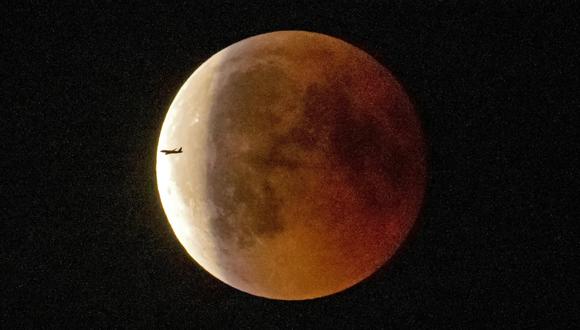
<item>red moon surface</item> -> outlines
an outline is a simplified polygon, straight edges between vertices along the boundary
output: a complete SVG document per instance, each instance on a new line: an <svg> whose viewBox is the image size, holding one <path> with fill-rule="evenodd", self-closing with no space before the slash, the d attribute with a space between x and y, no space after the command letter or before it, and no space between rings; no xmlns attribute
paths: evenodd
<svg viewBox="0 0 580 330"><path fill-rule="evenodd" d="M183 147L183 153L166 155L158 152L157 163L158 188L164 209L177 238L197 263L218 279L235 288L257 296L286 300L298 300L322 297L347 289L369 276L389 260L406 237L418 216L426 185L425 145L420 123L407 94L389 71L365 52L339 39L316 33L300 31L279 31L248 38L223 49L200 66L180 89L167 114L160 135L158 150Z"/></svg>

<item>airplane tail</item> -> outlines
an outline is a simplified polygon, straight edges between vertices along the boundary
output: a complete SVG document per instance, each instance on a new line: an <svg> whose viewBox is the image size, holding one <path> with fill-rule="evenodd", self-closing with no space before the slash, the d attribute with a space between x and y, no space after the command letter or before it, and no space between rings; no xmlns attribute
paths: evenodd
<svg viewBox="0 0 580 330"><path fill-rule="evenodd" d="M178 151L178 152L182 152L182 147L180 147Z"/></svg>

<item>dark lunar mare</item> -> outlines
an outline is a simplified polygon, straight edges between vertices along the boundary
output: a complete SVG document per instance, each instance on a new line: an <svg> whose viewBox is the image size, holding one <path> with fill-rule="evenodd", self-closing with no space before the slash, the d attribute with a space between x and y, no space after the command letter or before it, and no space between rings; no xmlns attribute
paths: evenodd
<svg viewBox="0 0 580 330"><path fill-rule="evenodd" d="M256 238L262 236L272 236L283 231L284 227L279 214L282 201L276 194L268 175L273 167L282 167L291 170L299 165L280 158L275 151L276 129L280 121L277 115L272 109L272 105L280 101L281 95L291 89L290 82L282 70L273 66L261 64L253 67L246 71L236 71L226 76L219 88L219 99L211 109L209 124L210 131L207 142L208 148L213 149L216 155L214 165L207 168L207 194L214 204L216 212L210 220L212 235L223 242L226 254L229 247L246 248L255 244ZM242 143L248 143L251 149L245 153L238 150ZM260 149L253 146L257 143L266 143L266 147ZM231 61L223 65L237 65Z"/></svg>
<svg viewBox="0 0 580 330"><path fill-rule="evenodd" d="M409 169L403 168L402 164L408 164L408 155L397 142L397 137L389 134L376 117L355 112L348 89L351 79L347 73L324 85L314 84L308 86L304 100L304 114L300 124L296 126L291 136L305 148L317 147L321 149L328 161L327 167L346 172L347 183L353 190L369 214L381 216L398 207L401 202L401 192ZM319 141L329 141L328 145L321 145ZM389 109L376 109L386 114Z"/></svg>

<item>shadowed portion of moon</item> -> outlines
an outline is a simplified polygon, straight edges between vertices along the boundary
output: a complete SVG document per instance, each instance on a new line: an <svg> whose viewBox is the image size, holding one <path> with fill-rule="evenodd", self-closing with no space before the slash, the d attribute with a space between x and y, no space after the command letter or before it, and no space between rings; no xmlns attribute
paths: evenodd
<svg viewBox="0 0 580 330"><path fill-rule="evenodd" d="M219 91L220 101L211 109L210 122L211 132L208 143L210 148L216 151L213 166L208 167L208 195L213 202L216 212L211 221L213 234L226 242L235 242L238 248L243 248L254 243L257 236L271 236L283 230L283 224L279 216L280 206L283 201L276 195L271 183L267 179L273 167L284 167L289 168L298 166L278 156L274 140L277 139L275 128L280 125L281 119L278 113L272 111L272 105L280 101L280 95L287 92L292 88L290 83L282 70L273 66L259 65L246 72L236 72L230 75Z"/></svg>
<svg viewBox="0 0 580 330"><path fill-rule="evenodd" d="M357 117L347 96L348 83L341 86L331 86L321 87L317 85L310 85L307 90L305 106L305 125L315 131L315 127L322 127L328 136L329 144L327 152L330 164L340 168L345 172L348 184L356 194L357 200L364 204L365 209L379 214L397 207L401 197L393 189L399 190L403 173L400 164L402 153L395 144L390 144L377 120L370 116L361 116ZM322 139L318 131L317 136L312 140L316 141Z"/></svg>
<svg viewBox="0 0 580 330"><path fill-rule="evenodd" d="M285 31L256 36L232 45L211 58L198 69L177 96L162 129L160 142L180 138L200 152L189 158L192 167L187 170L187 163L158 157L158 180L163 203L176 234L191 255L205 268L221 280L241 290L260 296L279 299L305 299L325 296L348 288L371 274L392 256L407 234L418 214L425 185L424 147L419 123L406 94L388 71L364 52L337 39L315 33ZM204 98L181 100L201 86L204 86ZM202 118L193 126L186 126L182 121L189 116ZM179 192L177 197L164 193L166 187Z"/></svg>

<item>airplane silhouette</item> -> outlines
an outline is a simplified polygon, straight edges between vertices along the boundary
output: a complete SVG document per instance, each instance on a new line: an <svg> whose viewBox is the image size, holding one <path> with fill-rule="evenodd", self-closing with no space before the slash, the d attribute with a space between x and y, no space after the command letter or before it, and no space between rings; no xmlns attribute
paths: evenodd
<svg viewBox="0 0 580 330"><path fill-rule="evenodd" d="M161 150L160 152L164 153L165 155L172 154L182 153L183 151L182 152L182 147L180 147L179 150L175 150L178 148L176 148L172 150Z"/></svg>

